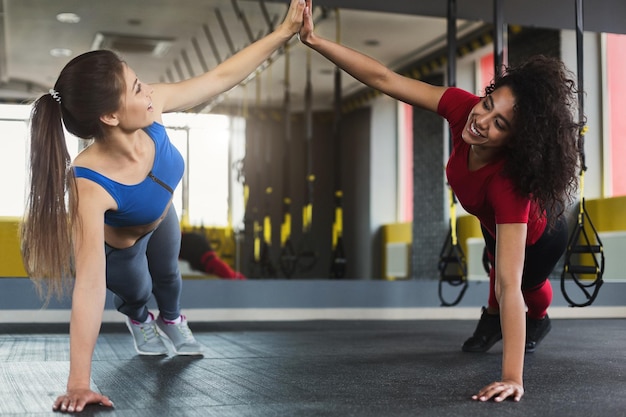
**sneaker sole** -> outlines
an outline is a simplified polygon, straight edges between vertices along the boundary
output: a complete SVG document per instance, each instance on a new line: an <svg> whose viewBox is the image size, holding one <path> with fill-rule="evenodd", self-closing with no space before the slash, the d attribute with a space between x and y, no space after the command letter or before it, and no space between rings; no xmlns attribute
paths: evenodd
<svg viewBox="0 0 626 417"><path fill-rule="evenodd" d="M189 352L181 352L174 349L174 353L179 356L204 356L204 352L203 351Z"/></svg>
<svg viewBox="0 0 626 417"><path fill-rule="evenodd" d="M170 344L174 353L179 356L197 356L204 355L204 351L202 350L195 351L189 352L178 351L171 340L167 335L160 327L157 323L156 327L159 334L160 335Z"/></svg>
<svg viewBox="0 0 626 417"><path fill-rule="evenodd" d="M143 351L139 348L135 339L132 332L132 328L131 328L129 323L126 320L126 325L129 330L131 333L131 338L132 336L134 346L137 353L144 356L165 356L169 353L167 352L155 352Z"/></svg>

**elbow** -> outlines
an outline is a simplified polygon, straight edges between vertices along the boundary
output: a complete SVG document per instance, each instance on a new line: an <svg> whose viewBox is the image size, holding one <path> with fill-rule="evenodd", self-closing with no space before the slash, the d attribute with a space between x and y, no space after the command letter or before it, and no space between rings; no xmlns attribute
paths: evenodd
<svg viewBox="0 0 626 417"><path fill-rule="evenodd" d="M392 78L394 74L392 71L387 68L382 68L382 70L375 73L371 75L371 80L368 84L373 88L382 92L386 92L387 90L386 86L390 85Z"/></svg>

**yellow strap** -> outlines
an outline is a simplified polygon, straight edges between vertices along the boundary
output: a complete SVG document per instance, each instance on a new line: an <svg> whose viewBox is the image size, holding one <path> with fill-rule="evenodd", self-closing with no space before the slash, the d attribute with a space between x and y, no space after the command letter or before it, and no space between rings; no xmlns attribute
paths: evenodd
<svg viewBox="0 0 626 417"><path fill-rule="evenodd" d="M281 246L284 246L291 234L291 214L287 213L285 213L283 223L281 227Z"/></svg>
<svg viewBox="0 0 626 417"><path fill-rule="evenodd" d="M271 245L272 237L271 225L271 221L270 216L265 216L264 219L263 231L264 237L264 241L269 245Z"/></svg>
<svg viewBox="0 0 626 417"><path fill-rule="evenodd" d="M340 205L335 207L335 217L332 229L332 247L334 250L337 246L338 240L342 235L343 221L342 215L343 217L342 206ZM341 190L334 191L337 198L342 198L343 194Z"/></svg>
<svg viewBox="0 0 626 417"><path fill-rule="evenodd" d="M457 244L456 218L456 205L454 202L454 198L452 188L448 187L449 192L450 210L450 217L451 237L452 245L456 246Z"/></svg>
<svg viewBox="0 0 626 417"><path fill-rule="evenodd" d="M286 211L283 216L283 222L281 226L281 246L284 246L287 241L290 237L291 233L291 227L292 223L290 211ZM288 197L284 197L284 205L290 205L291 201Z"/></svg>
<svg viewBox="0 0 626 417"><path fill-rule="evenodd" d="M585 173L584 175L584 170L581 170L579 184L580 182L580 193L579 214L579 221L581 221L581 216L583 215L584 211L584 206L583 202L584 194L584 179Z"/></svg>
<svg viewBox="0 0 626 417"><path fill-rule="evenodd" d="M271 245L272 240L271 219L270 215L266 214L264 217L263 232L264 237L264 241L269 245ZM266 191L266 195L271 195L273 191L272 187L267 187L265 193Z"/></svg>
<svg viewBox="0 0 626 417"><path fill-rule="evenodd" d="M261 251L261 240L259 235L260 227L259 222L255 220L253 228L254 228L254 258L256 262L259 262L261 257L260 253Z"/></svg>
<svg viewBox="0 0 626 417"><path fill-rule="evenodd" d="M582 217L584 213L584 205L583 201L584 197L584 180L585 170L581 168L580 175L579 185L580 187L580 198L579 209L578 222L582 224ZM580 136L584 136L587 132L588 130L588 126L586 125L582 127L580 132ZM581 161L581 165L583 163L582 159Z"/></svg>
<svg viewBox="0 0 626 417"><path fill-rule="evenodd" d="M312 204L308 204L303 207L302 217L303 221L303 231L306 232L310 231L310 228L312 220Z"/></svg>

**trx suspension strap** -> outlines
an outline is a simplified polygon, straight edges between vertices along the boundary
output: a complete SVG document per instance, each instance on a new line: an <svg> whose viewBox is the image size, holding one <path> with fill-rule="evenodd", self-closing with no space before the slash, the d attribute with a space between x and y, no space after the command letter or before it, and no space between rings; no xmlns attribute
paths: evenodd
<svg viewBox="0 0 626 417"><path fill-rule="evenodd" d="M284 97L284 110L283 115L284 131L283 164L283 221L281 225L281 233L280 237L281 249L279 263L280 269L286 278L291 278L295 271L297 263L297 259L291 236L292 221L291 214L290 166L291 150L291 119L290 96L290 70L289 66L290 56L288 43L284 48L285 64Z"/></svg>
<svg viewBox="0 0 626 417"><path fill-rule="evenodd" d="M272 240L271 207L271 199L273 191L271 177L271 160L273 129L271 117L267 117L261 112L259 112L259 129L262 133L263 139L263 143L259 142L259 146L265 148L263 149L265 168L265 174L267 178L267 183L264 193L265 206L262 223L255 221L254 230L254 265L256 268L257 276L262 278L275 277L276 271L270 257ZM271 71L269 71L267 76L271 76Z"/></svg>
<svg viewBox="0 0 626 417"><path fill-rule="evenodd" d="M604 270L605 258L602 243L596 230L590 218L586 212L584 196L584 175L587 168L585 159L584 146L584 135L587 130L586 126L579 130L578 142L579 154L581 167L580 172L580 203L576 224L569 239L565 256L564 268L561 277L561 289L564 297L569 303L571 307L582 307L591 305L596 298L603 283L602 277ZM578 107L580 125L584 124L583 54L583 31L582 0L576 0L576 20ZM585 295L585 300L581 302L575 302L568 294L566 290L566 281L569 277Z"/></svg>
<svg viewBox="0 0 626 417"><path fill-rule="evenodd" d="M463 251L458 241L456 230L456 199L453 190L448 186L450 207L450 221L449 230L439 255L439 262L438 266L439 274L439 284L438 293L442 306L453 306L459 303L468 287L466 259ZM456 85L456 0L448 0L447 32L448 50L447 68L448 72L448 84L451 88ZM444 282L454 287L461 287L458 296L452 301L447 301L444 296ZM452 151L452 138L450 132L450 138L449 142L450 152Z"/></svg>
<svg viewBox="0 0 626 417"><path fill-rule="evenodd" d="M236 230L233 221L233 211L229 204L229 219L228 221L235 247L233 263L233 268L237 271L242 271L242 266L241 262L242 258L240 251L242 242L245 238L245 230L247 227L247 219L249 191L249 185L246 179L246 173L245 166L246 162L244 157L237 160L232 163L232 170L235 176L235 180L242 186L241 191L243 199L243 224L240 224ZM242 101L242 107L241 116L247 125L249 118L248 83L243 85L244 93L244 97ZM248 142L246 137L244 144L247 154Z"/></svg>
<svg viewBox="0 0 626 417"><path fill-rule="evenodd" d="M304 272L310 270L315 266L318 256L313 244L312 228L314 187L315 177L313 173L313 156L312 152L313 140L313 117L312 102L313 96L311 78L311 49L307 47L306 66L306 81L304 97L305 129L306 153L306 187L307 191L305 204L302 211L302 238L298 250L298 257L299 269Z"/></svg>
<svg viewBox="0 0 626 417"><path fill-rule="evenodd" d="M263 238L261 242L260 260L261 276L267 278L274 278L276 275L276 270L271 259L272 234L271 211L271 204L273 191L271 178L272 174L271 170L272 166L271 160L272 154L272 144L274 130L273 128L271 115L266 120L265 133L265 169L268 180L268 184L265 189L265 208L263 220L262 231Z"/></svg>
<svg viewBox="0 0 626 417"><path fill-rule="evenodd" d="M333 135L333 142L335 146L334 158L335 180L335 205L334 220L332 228L332 253L330 269L330 276L337 279L344 278L346 270L346 257L343 245L343 222L342 199L343 195L341 187L341 150L340 135L341 107L341 71L339 67L335 66L334 73L334 112ZM336 9L336 31L337 43L340 43L340 20L339 9Z"/></svg>
<svg viewBox="0 0 626 417"><path fill-rule="evenodd" d="M249 120L247 130L252 139L246 142L248 147L253 149L250 153L252 156L250 167L254 164L256 168L254 173L250 177L244 189L244 196L246 208L245 213L246 224L247 226L252 218L253 256L250 263L251 267L250 276L256 278L261 277L260 269L261 255L262 229L259 219L259 210L256 204L260 199L258 195L258 191L261 187L261 165L262 155L261 151L262 129L260 106L261 77L257 75L256 82L256 100L255 113L254 117ZM257 194L257 198L250 199L251 188L254 194ZM248 205L251 200L256 203L251 209ZM247 151L246 160L249 158Z"/></svg>
<svg viewBox="0 0 626 417"><path fill-rule="evenodd" d="M452 190L449 190L450 198L450 228L440 254L439 267L440 276L439 285L439 297L441 301L441 305L447 307L456 305L460 302L468 287L466 259L461 246L459 245L456 230L456 205ZM450 302L446 300L443 294L443 283L445 282L454 287L460 287L460 290L456 298Z"/></svg>
<svg viewBox="0 0 626 417"><path fill-rule="evenodd" d="M273 190L271 186L267 186L265 191L266 199L266 206L265 213L263 218L262 233L263 238L261 242L260 257L259 261L261 269L261 276L267 278L275 277L276 271L271 260L272 231L271 216L270 210L272 194Z"/></svg>

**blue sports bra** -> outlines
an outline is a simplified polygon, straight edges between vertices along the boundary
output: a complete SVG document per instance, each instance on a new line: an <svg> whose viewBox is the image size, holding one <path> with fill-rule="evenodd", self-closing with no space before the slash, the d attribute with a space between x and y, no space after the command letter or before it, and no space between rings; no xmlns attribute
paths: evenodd
<svg viewBox="0 0 626 417"><path fill-rule="evenodd" d="M171 143L164 126L155 122L143 130L151 137L155 144L155 155L152 169L143 181L134 185L125 185L110 179L99 173L88 168L77 166L73 167L74 173L77 178L86 178L102 186L115 200L118 206L118 210L108 210L105 214L105 224L115 227L121 227L145 225L154 222L160 217L171 200L174 190L180 181L184 171L184 161L180 153Z"/></svg>

